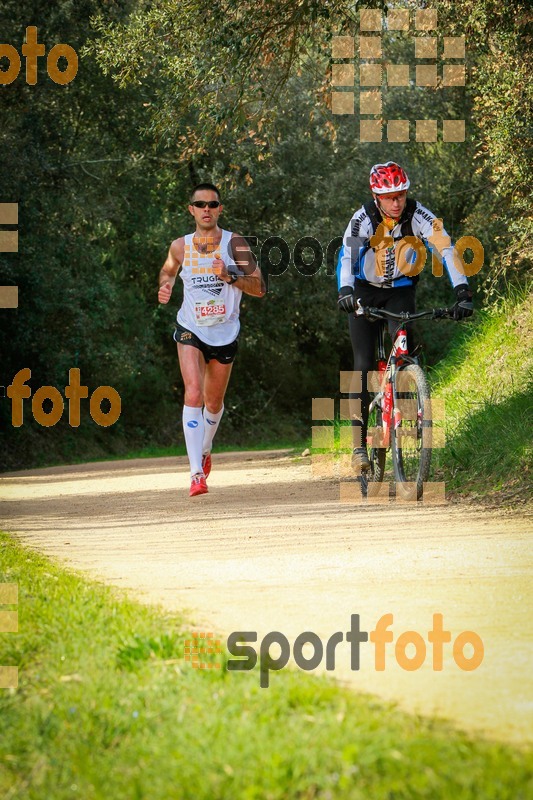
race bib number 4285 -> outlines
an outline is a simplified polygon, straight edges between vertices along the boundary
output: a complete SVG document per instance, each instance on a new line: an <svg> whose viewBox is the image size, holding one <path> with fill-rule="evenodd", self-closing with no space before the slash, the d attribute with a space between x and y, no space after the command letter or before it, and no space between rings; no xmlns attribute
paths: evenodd
<svg viewBox="0 0 533 800"><path fill-rule="evenodd" d="M225 321L226 308L225 304L212 301L205 304L198 301L195 306L196 321L197 325L211 325L220 323Z"/></svg>

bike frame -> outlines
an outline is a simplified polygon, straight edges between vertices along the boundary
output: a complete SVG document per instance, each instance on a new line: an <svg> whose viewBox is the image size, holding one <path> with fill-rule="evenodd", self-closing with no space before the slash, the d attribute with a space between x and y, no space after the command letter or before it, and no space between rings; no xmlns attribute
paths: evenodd
<svg viewBox="0 0 533 800"><path fill-rule="evenodd" d="M394 377L399 368L406 363L418 364L418 359L408 356L407 333L403 325L398 326L394 336L392 348L387 359L385 344L385 338L387 326L385 322L380 322L378 336L377 359L377 369L380 381L380 390L371 402L369 408L369 415L379 402L382 412L382 422L383 430L381 447L386 448L390 447L390 440L391 424L396 430L401 422L401 412L397 406L394 388L395 384Z"/></svg>
<svg viewBox="0 0 533 800"><path fill-rule="evenodd" d="M453 309L447 308L434 309L412 314L408 312L397 314L380 309L372 308L364 308L359 304L362 314L370 318L379 320L378 342L377 349L377 370L379 374L379 391L372 400L369 407L369 414L379 405L382 412L382 430L379 447L386 449L390 448L391 438L391 426L398 430L402 419L396 396L396 374L404 364L418 364L418 359L409 355L405 323L409 320L427 318L448 318L453 316ZM401 320L392 338L393 342L388 358L386 354L385 337L387 328L386 319ZM372 442L368 441L369 446L373 446Z"/></svg>

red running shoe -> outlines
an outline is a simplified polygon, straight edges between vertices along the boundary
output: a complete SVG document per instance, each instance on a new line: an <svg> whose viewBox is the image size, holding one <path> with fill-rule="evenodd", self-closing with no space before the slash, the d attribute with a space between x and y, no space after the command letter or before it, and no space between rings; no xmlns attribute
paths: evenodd
<svg viewBox="0 0 533 800"><path fill-rule="evenodd" d="M203 494L208 493L208 489L205 476L201 473L197 473L192 477L191 481L191 485L189 494L191 497Z"/></svg>
<svg viewBox="0 0 533 800"><path fill-rule="evenodd" d="M202 458L202 468L206 479L207 479L211 471L212 462L211 461L211 452L203 455Z"/></svg>

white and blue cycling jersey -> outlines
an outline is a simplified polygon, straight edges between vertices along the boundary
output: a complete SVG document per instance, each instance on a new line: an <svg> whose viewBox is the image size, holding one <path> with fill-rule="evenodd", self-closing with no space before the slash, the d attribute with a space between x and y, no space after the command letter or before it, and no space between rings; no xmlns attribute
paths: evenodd
<svg viewBox="0 0 533 800"><path fill-rule="evenodd" d="M415 280L399 268L397 260L398 249L402 236L400 222L387 234L393 238L393 245L385 251L383 267L378 268L374 250L370 245L370 239L373 235L372 221L363 205L353 216L345 232L337 264L337 274L338 288L354 285L355 278L383 288L393 288L412 285ZM438 242L448 240L450 246L440 248L430 243L429 238L434 235L433 221L437 217L416 201L416 208L412 216L411 225L414 236L418 237L430 251L434 252L443 264L453 287L468 283L467 277L455 266L461 263L455 250L445 230L440 228ZM406 264L413 264L416 260L416 252L410 247L405 253Z"/></svg>

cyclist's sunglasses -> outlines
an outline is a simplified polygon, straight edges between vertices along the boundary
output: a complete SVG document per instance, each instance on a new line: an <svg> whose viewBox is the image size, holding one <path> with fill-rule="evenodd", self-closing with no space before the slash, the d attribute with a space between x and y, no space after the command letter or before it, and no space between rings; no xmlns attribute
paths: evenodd
<svg viewBox="0 0 533 800"><path fill-rule="evenodd" d="M220 201L201 201L197 200L191 202L191 205L197 208L203 209L207 207L211 209L217 208L221 205Z"/></svg>

